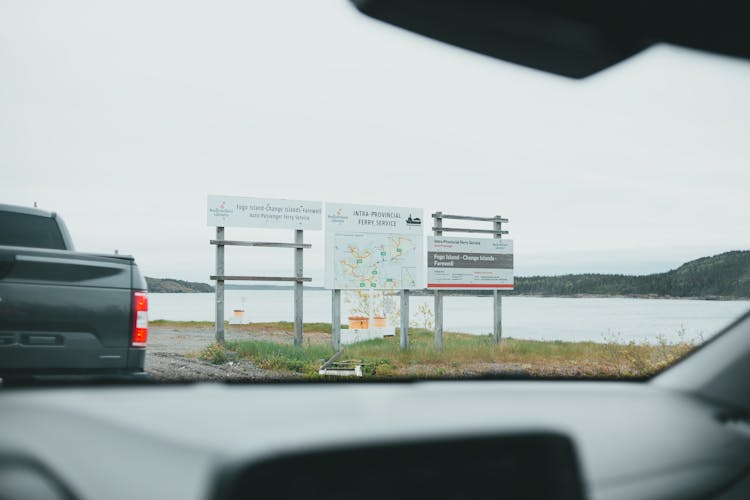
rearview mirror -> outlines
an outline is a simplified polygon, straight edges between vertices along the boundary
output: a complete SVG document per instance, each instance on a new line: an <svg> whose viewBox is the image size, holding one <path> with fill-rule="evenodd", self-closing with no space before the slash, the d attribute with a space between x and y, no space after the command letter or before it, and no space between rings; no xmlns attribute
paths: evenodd
<svg viewBox="0 0 750 500"><path fill-rule="evenodd" d="M551 0L351 0L360 11L372 17L443 42L518 64L573 78L583 78L615 64L655 43L665 42L718 53L746 58L750 57L750 32L743 24L749 12L744 3L731 1L617 0L604 2L593 0L563 1Z"/></svg>

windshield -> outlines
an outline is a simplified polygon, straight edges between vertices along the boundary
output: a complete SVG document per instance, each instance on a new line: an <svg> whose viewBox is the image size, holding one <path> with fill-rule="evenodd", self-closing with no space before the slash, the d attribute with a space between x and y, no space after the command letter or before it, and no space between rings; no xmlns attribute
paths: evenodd
<svg viewBox="0 0 750 500"><path fill-rule="evenodd" d="M0 6L0 111L0 203L53 211L65 221L77 249L100 255L97 260L72 252L64 258L8 251L23 236L36 237L36 226L0 215L0 350L23 346L24 355L0 353L0 376L41 373L145 373L155 381L472 377L641 378L659 372L705 342L750 307L749 172L750 63L660 44L590 78L575 80L528 69L436 42L364 17L344 1L219 3L7 2ZM81 344L98 351L96 362L82 356L50 357L52 350Z"/></svg>

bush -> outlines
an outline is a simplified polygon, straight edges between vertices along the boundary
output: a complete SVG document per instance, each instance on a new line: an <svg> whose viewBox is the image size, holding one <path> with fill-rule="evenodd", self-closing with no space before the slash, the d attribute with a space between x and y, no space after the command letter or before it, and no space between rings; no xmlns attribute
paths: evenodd
<svg viewBox="0 0 750 500"><path fill-rule="evenodd" d="M227 362L228 358L228 354L226 349L222 345L218 344L211 344L204 348L200 353L198 357L202 360L215 364L223 364Z"/></svg>

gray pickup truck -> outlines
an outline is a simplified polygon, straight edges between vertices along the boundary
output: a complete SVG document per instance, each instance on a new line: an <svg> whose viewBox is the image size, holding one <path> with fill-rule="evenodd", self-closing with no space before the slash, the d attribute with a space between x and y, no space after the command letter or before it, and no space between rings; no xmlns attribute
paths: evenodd
<svg viewBox="0 0 750 500"><path fill-rule="evenodd" d="M57 214L36 209L0 204L0 377L55 373L100 374L138 373L143 371L148 330L146 283L131 256L89 254L75 251L65 225Z"/></svg>

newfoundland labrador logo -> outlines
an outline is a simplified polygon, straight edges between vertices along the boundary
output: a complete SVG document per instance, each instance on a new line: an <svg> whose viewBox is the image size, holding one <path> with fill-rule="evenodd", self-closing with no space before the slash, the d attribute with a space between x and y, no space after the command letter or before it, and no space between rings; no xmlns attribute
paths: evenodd
<svg viewBox="0 0 750 500"><path fill-rule="evenodd" d="M337 223L342 223L347 220L348 220L349 216L343 215L342 216L342 211L343 210L339 209L333 214L328 214L327 217L329 221Z"/></svg>
<svg viewBox="0 0 750 500"><path fill-rule="evenodd" d="M209 208L209 212L211 216L223 219L225 220L234 213L234 209L228 207L225 201L221 201L216 208Z"/></svg>

